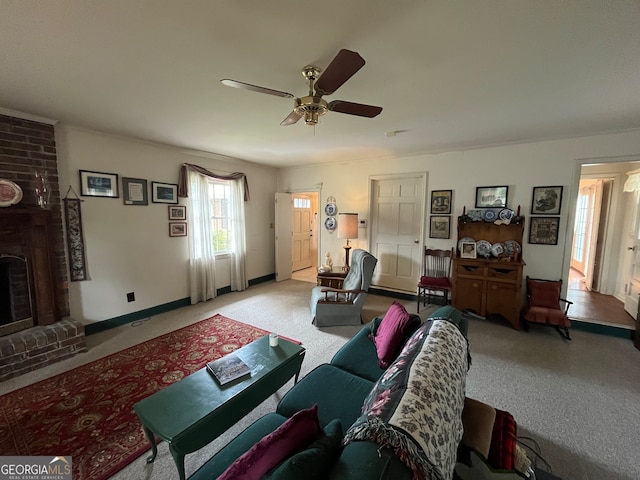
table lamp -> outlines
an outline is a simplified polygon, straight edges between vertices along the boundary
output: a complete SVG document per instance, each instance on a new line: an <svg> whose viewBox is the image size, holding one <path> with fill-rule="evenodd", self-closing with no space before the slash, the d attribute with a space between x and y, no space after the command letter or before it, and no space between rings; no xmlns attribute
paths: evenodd
<svg viewBox="0 0 640 480"><path fill-rule="evenodd" d="M346 239L347 242L344 248L345 250L345 269L349 271L349 252L352 247L349 244L349 240L358 238L358 213L338 213L338 232L337 237L340 239Z"/></svg>

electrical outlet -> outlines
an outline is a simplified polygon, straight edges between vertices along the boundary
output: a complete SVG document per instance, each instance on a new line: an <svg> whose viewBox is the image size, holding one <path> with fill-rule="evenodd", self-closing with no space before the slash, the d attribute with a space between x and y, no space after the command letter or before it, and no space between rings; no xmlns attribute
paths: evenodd
<svg viewBox="0 0 640 480"><path fill-rule="evenodd" d="M135 301L135 294L134 292L131 292L127 293L127 300L128 302L132 302Z"/></svg>

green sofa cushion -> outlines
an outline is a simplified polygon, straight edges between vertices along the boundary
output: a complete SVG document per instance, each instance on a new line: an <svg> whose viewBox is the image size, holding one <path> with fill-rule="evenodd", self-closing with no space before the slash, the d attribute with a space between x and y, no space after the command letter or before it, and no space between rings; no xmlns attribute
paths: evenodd
<svg viewBox="0 0 640 480"><path fill-rule="evenodd" d="M372 389L374 382L364 379L328 364L322 364L301 379L280 401L276 410L278 414L288 417L301 410L318 403L318 415L321 426L326 425L334 419L339 419L345 427L351 425L361 415L361 409L364 399Z"/></svg>
<svg viewBox="0 0 640 480"><path fill-rule="evenodd" d="M372 333L374 336L383 317L377 317L372 320L370 325L364 327L337 352L331 360L331 364L360 377L375 382L382 374L386 370L379 367L376 347L370 337ZM409 337L419 328L421 321L419 316L412 314L410 327L407 332L402 342L403 345Z"/></svg>
<svg viewBox="0 0 640 480"><path fill-rule="evenodd" d="M412 472L387 448L380 448L376 443L365 441L353 441L344 448L341 455L327 476L327 480L411 480Z"/></svg>
<svg viewBox="0 0 640 480"><path fill-rule="evenodd" d="M335 419L326 426L318 439L313 442L304 450L293 455L284 461L263 478L263 480L325 480L327 471L328 472L340 454L343 434L343 430L341 422Z"/></svg>
<svg viewBox="0 0 640 480"><path fill-rule="evenodd" d="M238 435L196 471L193 475L189 477L189 480L209 480L218 478L235 460L246 452L264 437L274 431L289 419L284 416L274 413L270 413L257 420Z"/></svg>

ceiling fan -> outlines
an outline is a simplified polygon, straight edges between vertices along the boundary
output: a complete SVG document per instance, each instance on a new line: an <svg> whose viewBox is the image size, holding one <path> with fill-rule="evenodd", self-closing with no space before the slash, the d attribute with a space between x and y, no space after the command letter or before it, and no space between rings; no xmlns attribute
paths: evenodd
<svg viewBox="0 0 640 480"><path fill-rule="evenodd" d="M227 86L288 98L294 98L294 109L280 124L284 126L295 124L303 117L307 125L316 125L320 117L329 111L371 118L381 113L382 107L368 105L340 100L336 100L329 102L325 101L322 97L333 93L366 64L364 60L357 52L341 49L321 75L322 69L314 65L308 65L303 68L301 73L308 81L309 91L307 96L297 98L293 94L230 79L222 79L221 83Z"/></svg>

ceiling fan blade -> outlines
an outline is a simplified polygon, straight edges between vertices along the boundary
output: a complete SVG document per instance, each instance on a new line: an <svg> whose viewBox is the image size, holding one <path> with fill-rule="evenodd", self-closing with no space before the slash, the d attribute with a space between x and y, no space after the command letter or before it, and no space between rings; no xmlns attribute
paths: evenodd
<svg viewBox="0 0 640 480"><path fill-rule="evenodd" d="M314 88L319 96L332 94L350 78L361 68L365 65L365 60L356 52L344 49L341 49L328 66L317 81Z"/></svg>
<svg viewBox="0 0 640 480"><path fill-rule="evenodd" d="M335 112L372 118L378 115L382 112L383 108L381 107L356 103L339 100L336 100L328 103L328 109Z"/></svg>
<svg viewBox="0 0 640 480"><path fill-rule="evenodd" d="M292 125L298 122L302 117L303 116L293 111L281 122L280 126L285 126Z"/></svg>
<svg viewBox="0 0 640 480"><path fill-rule="evenodd" d="M246 83L230 79L223 79L219 81L226 86L248 90L260 93L263 93L277 96L287 98L294 98L294 95L290 94L290 93L267 88Z"/></svg>

